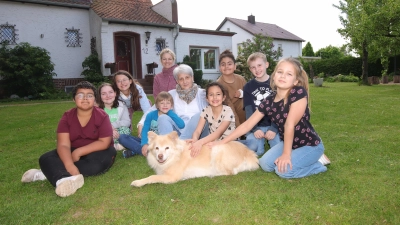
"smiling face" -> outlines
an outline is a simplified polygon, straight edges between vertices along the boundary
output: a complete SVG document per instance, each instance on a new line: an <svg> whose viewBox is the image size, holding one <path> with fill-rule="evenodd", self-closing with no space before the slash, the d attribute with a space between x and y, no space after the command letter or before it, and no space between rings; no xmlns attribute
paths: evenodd
<svg viewBox="0 0 400 225"><path fill-rule="evenodd" d="M230 75L234 74L235 69L236 71L236 66L233 60L229 57L225 57L221 59L220 64L220 71L222 75Z"/></svg>
<svg viewBox="0 0 400 225"><path fill-rule="evenodd" d="M167 114L169 110L171 110L173 106L170 100L164 99L157 103L157 108L159 111L160 112L164 114Z"/></svg>
<svg viewBox="0 0 400 225"><path fill-rule="evenodd" d="M122 74L115 76L115 81L119 90L126 95L129 94L129 90L130 86L131 85L133 81L126 76Z"/></svg>
<svg viewBox="0 0 400 225"><path fill-rule="evenodd" d="M85 89L82 88L78 89L75 96L74 95L74 100L76 105L79 110L87 111L88 110L92 110L95 100L95 95L92 89Z"/></svg>
<svg viewBox="0 0 400 225"><path fill-rule="evenodd" d="M289 89L298 84L297 76L297 72L293 64L289 62L281 62L278 66L274 74L273 79L275 86L280 89Z"/></svg>
<svg viewBox="0 0 400 225"><path fill-rule="evenodd" d="M178 75L178 79L177 81L180 87L184 90L189 90L193 85L194 81L192 76L188 74L182 73Z"/></svg>
<svg viewBox="0 0 400 225"><path fill-rule="evenodd" d="M106 107L110 108L113 105L113 101L114 103L116 97L116 93L111 86L107 85L105 86L103 86L100 91L100 96L102 101Z"/></svg>
<svg viewBox="0 0 400 225"><path fill-rule="evenodd" d="M161 63L163 67L163 68L167 69L171 68L174 64L174 59L172 55L168 53L164 53L161 57Z"/></svg>
<svg viewBox="0 0 400 225"><path fill-rule="evenodd" d="M268 62L263 62L265 61L261 58L256 58L256 59L250 62L249 63L249 69L254 76L256 80L260 81L267 76L266 69L268 68L269 64Z"/></svg>
<svg viewBox="0 0 400 225"><path fill-rule="evenodd" d="M215 107L221 106L226 97L223 92L219 86L212 86L207 89L207 102L208 102L210 106Z"/></svg>

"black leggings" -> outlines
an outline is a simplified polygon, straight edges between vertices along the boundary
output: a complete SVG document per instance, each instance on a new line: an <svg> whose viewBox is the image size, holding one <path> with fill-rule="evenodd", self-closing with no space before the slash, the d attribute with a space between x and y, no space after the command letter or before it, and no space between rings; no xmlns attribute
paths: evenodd
<svg viewBox="0 0 400 225"><path fill-rule="evenodd" d="M116 154L116 151L114 147L109 147L108 149L100 151L93 152L87 155L81 157L80 160L74 163L75 165L83 176L92 176L104 173L113 165ZM50 183L55 187L58 180L63 178L72 176L66 169L63 163L58 154L56 149L43 154L39 159L39 164L42 171Z"/></svg>

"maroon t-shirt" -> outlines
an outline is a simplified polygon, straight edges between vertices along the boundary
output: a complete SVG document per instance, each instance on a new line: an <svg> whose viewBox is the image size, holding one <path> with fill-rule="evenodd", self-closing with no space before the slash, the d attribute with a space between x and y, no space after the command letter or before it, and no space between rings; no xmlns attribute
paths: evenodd
<svg viewBox="0 0 400 225"><path fill-rule="evenodd" d="M100 138L108 137L112 137L113 133L112 125L108 116L105 111L97 107L93 107L92 115L89 121L84 128L81 126L77 116L77 109L73 108L65 112L62 117L58 125L57 133L69 133L71 145L72 148L78 148L89 144L96 141ZM111 146L111 140L110 143Z"/></svg>
<svg viewBox="0 0 400 225"><path fill-rule="evenodd" d="M274 101L276 95L276 91L270 95L263 101L262 101L258 107L259 111L270 118L272 122L278 126L279 134L282 141L284 140L284 127L289 111L291 104L303 98L307 98L307 91L302 87L296 86L291 89L289 94L287 103L285 105L283 98L281 101L275 102ZM302 117L298 123L295 127L294 136L292 147L294 149L304 146L317 146L321 141L320 137L318 136L310 122L310 115L308 107L308 103L306 109Z"/></svg>

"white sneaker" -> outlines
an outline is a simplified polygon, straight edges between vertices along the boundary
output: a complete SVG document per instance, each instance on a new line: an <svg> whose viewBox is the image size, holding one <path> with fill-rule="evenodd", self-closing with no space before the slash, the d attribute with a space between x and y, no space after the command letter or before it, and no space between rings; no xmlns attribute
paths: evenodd
<svg viewBox="0 0 400 225"><path fill-rule="evenodd" d="M319 158L318 162L319 161L322 165L329 165L331 163L328 157L324 154Z"/></svg>
<svg viewBox="0 0 400 225"><path fill-rule="evenodd" d="M57 181L55 191L58 196L62 197L66 197L71 195L75 193L78 189L82 187L84 183L84 179L81 173L78 175L63 178Z"/></svg>
<svg viewBox="0 0 400 225"><path fill-rule="evenodd" d="M41 170L37 169L30 169L24 173L22 177L21 182L28 183L28 182L32 182L40 180L45 180L47 179Z"/></svg>
<svg viewBox="0 0 400 225"><path fill-rule="evenodd" d="M118 143L116 144L114 144L114 148L118 151L121 151L125 149L125 147Z"/></svg>

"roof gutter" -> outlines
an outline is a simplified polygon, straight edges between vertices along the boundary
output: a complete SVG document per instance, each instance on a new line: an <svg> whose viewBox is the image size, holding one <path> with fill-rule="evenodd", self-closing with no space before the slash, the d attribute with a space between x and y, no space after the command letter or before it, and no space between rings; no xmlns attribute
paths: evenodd
<svg viewBox="0 0 400 225"><path fill-rule="evenodd" d="M117 19L113 19L103 18L105 20L109 21L110 24L114 23L115 24L119 24L136 25L153 26L157 27L174 28L175 28L175 26L174 24L170 25L166 24L161 24L145 22L135 21L130 21Z"/></svg>
<svg viewBox="0 0 400 225"><path fill-rule="evenodd" d="M16 2L27 3L38 4L51 6L55 6L68 7L73 8L86 9L90 9L90 5L85 5L71 4L67 3L51 2L40 0L5 0L7 1Z"/></svg>

